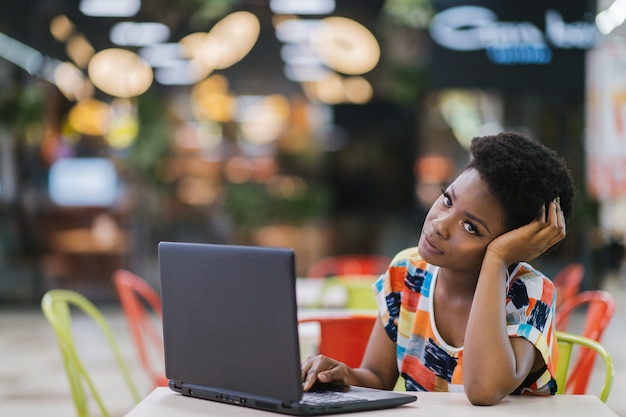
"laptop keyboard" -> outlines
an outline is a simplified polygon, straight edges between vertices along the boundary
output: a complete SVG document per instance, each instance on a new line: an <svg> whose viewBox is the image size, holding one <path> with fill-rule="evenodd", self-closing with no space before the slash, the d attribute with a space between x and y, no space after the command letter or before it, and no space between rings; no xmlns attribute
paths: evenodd
<svg viewBox="0 0 626 417"><path fill-rule="evenodd" d="M303 393L302 402L310 404L325 404L334 403L357 402L364 402L368 400L361 397L348 394L340 392L332 391L309 391Z"/></svg>

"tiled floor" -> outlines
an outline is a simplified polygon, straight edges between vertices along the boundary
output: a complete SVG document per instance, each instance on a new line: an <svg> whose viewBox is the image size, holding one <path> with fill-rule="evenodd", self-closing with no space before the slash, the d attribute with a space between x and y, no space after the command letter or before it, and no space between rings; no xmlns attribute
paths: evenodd
<svg viewBox="0 0 626 417"><path fill-rule="evenodd" d="M0 352L2 356L0 363L0 416L25 417L29 416L66 417L76 415L71 398L61 359L54 334L40 310L35 308L21 308L19 309L0 309ZM94 380L110 409L113 416L122 416L133 406L133 402L115 365L111 354L102 335L86 317L79 317L74 323L74 331L77 336L78 347L88 368L93 372ZM142 396L150 392L150 385L139 366L135 364L135 353L121 311L115 306L102 306L103 312L119 342L122 354L126 357Z"/></svg>
<svg viewBox="0 0 626 417"><path fill-rule="evenodd" d="M0 417L70 417L75 415L54 335L38 308L0 308ZM112 360L98 332L93 329L86 319L77 321L75 330L79 337L80 350L87 353L85 359L96 374L97 384L101 387L106 403L110 405L113 416L122 416L134 405L114 367ZM626 282L610 278L604 285L617 299L617 310L614 320L605 334L603 343L613 356L616 372L614 388L607 403L620 417L626 417L626 398L624 394L626 385L626 306ZM146 395L152 388L135 361L135 355L126 326L120 311L114 304L102 307L109 322L120 343L124 355L132 365L131 369L142 395ZM600 376L593 374L590 390L599 384Z"/></svg>

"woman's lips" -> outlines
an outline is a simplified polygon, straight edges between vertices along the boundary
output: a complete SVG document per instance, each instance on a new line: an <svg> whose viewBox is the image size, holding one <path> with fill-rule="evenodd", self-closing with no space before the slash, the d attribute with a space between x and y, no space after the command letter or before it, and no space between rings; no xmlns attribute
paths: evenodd
<svg viewBox="0 0 626 417"><path fill-rule="evenodd" d="M439 254L443 254L443 251L441 251L431 238L425 232L423 235L423 240L426 247L430 252L434 252Z"/></svg>

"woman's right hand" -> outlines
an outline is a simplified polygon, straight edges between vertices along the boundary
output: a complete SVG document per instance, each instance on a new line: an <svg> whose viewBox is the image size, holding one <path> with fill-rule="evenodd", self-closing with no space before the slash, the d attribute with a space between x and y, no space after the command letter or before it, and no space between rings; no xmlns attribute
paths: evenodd
<svg viewBox="0 0 626 417"><path fill-rule="evenodd" d="M318 355L314 356L310 356L303 362L301 374L303 383L303 390L308 391L317 382L327 384L331 384L343 386L350 385L349 377L352 369L345 364L323 355Z"/></svg>

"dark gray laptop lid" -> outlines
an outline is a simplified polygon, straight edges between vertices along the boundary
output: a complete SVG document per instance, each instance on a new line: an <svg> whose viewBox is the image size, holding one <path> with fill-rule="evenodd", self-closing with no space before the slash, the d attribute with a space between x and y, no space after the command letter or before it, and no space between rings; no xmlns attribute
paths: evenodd
<svg viewBox="0 0 626 417"><path fill-rule="evenodd" d="M158 247L161 285L166 376L176 384L193 384L222 392L243 393L287 403L297 402L301 397L300 355L298 346L297 317L295 290L294 253L291 249L170 242L161 242Z"/></svg>

